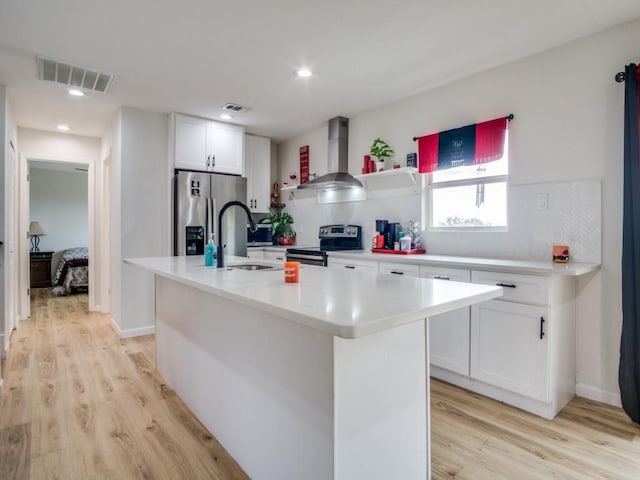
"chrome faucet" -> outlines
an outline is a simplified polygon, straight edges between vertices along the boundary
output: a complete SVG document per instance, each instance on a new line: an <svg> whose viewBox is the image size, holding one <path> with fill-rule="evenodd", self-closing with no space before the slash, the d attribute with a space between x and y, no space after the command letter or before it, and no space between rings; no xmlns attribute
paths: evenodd
<svg viewBox="0 0 640 480"><path fill-rule="evenodd" d="M225 204L221 209L218 216L218 228L217 232L218 236L217 259L217 268L224 268L223 238L222 229L222 221L223 215L228 208L234 206L238 206L245 210L249 219L250 227L251 232L255 232L257 228L253 218L251 212L247 206L243 203L239 201L230 201Z"/></svg>

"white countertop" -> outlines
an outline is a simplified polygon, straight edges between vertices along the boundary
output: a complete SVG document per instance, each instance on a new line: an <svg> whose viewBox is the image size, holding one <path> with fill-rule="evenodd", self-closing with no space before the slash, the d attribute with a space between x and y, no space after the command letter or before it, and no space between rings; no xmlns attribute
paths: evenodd
<svg viewBox="0 0 640 480"><path fill-rule="evenodd" d="M155 274L239 303L268 312L326 333L345 338L356 338L389 329L427 317L498 297L502 295L502 287L453 282L372 274L367 272L353 271L301 265L300 283L284 283L284 271L248 271L237 269L203 267L203 256L124 259L125 263L141 268ZM257 262L240 257L225 256L225 264L242 263L271 263L263 261Z"/></svg>
<svg viewBox="0 0 640 480"><path fill-rule="evenodd" d="M571 262L564 264L557 264L553 262L484 258L423 254L383 254L364 251L357 251L329 252L329 263L331 258L348 258L393 263L419 264L456 268L476 269L535 274L554 274L572 276L579 276L599 269L601 264L593 263L583 263Z"/></svg>

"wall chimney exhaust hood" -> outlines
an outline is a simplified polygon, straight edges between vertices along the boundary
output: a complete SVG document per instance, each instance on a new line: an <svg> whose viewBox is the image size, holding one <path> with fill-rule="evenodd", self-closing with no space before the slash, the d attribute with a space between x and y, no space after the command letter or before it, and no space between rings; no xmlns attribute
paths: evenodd
<svg viewBox="0 0 640 480"><path fill-rule="evenodd" d="M328 170L330 172L304 184L298 185L297 189L310 189L325 190L363 187L361 182L348 173L348 149L349 119L344 117L334 117L328 121Z"/></svg>

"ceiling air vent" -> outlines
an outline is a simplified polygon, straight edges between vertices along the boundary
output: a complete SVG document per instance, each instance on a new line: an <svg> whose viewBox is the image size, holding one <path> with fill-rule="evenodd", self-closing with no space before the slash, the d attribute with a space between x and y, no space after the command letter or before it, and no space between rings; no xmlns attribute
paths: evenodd
<svg viewBox="0 0 640 480"><path fill-rule="evenodd" d="M247 108L241 105L232 103L228 103L224 105L220 108L225 111L236 113L244 112L248 110Z"/></svg>
<svg viewBox="0 0 640 480"><path fill-rule="evenodd" d="M60 62L41 57L37 57L38 71L38 79L46 81L55 82L66 86L79 88L100 93L106 94L114 80L114 76L106 73L99 72L75 65Z"/></svg>

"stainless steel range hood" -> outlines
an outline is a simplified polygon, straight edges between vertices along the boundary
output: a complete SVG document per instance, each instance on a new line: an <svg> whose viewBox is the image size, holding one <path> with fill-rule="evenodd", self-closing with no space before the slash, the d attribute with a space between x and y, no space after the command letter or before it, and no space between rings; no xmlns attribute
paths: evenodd
<svg viewBox="0 0 640 480"><path fill-rule="evenodd" d="M361 182L348 173L348 147L349 119L344 117L334 117L328 121L328 161L329 173L321 176L307 183L298 185L297 189L338 189L359 187L363 187Z"/></svg>

